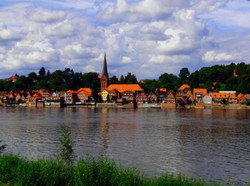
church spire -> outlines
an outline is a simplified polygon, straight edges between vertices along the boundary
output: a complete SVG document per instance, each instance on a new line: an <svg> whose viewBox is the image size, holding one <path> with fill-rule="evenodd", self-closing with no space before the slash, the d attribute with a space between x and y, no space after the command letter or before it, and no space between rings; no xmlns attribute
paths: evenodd
<svg viewBox="0 0 250 186"><path fill-rule="evenodd" d="M107 65L106 54L105 52L104 56L104 60L103 67L102 76L106 75L104 76L108 77Z"/></svg>
<svg viewBox="0 0 250 186"><path fill-rule="evenodd" d="M103 90L107 90L107 88L109 84L109 79L107 67L106 52L104 55L104 59L103 68L102 75L100 81L101 79L101 93Z"/></svg>

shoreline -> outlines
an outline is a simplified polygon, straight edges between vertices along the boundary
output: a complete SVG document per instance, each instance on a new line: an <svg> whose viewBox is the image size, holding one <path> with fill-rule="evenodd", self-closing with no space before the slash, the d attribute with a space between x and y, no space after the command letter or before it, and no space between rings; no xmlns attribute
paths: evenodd
<svg viewBox="0 0 250 186"><path fill-rule="evenodd" d="M176 106L172 104L168 105L169 104L160 103L140 104L138 104L135 108L134 104L124 104L124 105L113 103L98 103L95 105L90 104L86 105L73 105L75 104L69 105L40 105L34 106L36 105L18 104L0 104L0 107L25 107L44 108L120 108L129 109L133 108L144 109L190 109L216 109L235 110L246 110L250 109L250 106L238 104L226 105L207 104L191 105L180 106Z"/></svg>

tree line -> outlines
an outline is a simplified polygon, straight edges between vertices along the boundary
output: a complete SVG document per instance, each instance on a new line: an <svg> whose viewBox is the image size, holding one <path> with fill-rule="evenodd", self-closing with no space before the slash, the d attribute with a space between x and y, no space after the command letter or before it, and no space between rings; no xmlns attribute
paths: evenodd
<svg viewBox="0 0 250 186"><path fill-rule="evenodd" d="M209 67L204 67L190 74L188 68L182 68L179 73L178 76L173 74L164 73L157 79L146 79L142 82L139 83L146 93L155 93L155 88L167 88L167 90L172 90L176 92L182 84L189 84L193 88L205 88L209 91L234 90L238 93L250 93L250 65L243 62L237 64L233 63L229 65L216 65ZM90 88L92 89L94 94L97 94L100 90L100 80L97 72L82 73L76 72L72 69L66 67L64 71L60 70L56 70L52 74L48 69L47 73L43 66L36 75L35 71L30 73L26 76L22 75L14 82L4 80L0 80L0 91L23 90L28 90L51 89L55 91L76 90L83 87ZM122 76L119 78L115 76L110 77L109 82L111 84L133 84L138 83L136 76L129 72L126 76Z"/></svg>
<svg viewBox="0 0 250 186"><path fill-rule="evenodd" d="M204 88L210 91L214 91L216 92L225 90L232 91L237 91L237 93L250 93L250 64L246 64L243 62L237 64L233 63L229 65L216 65L209 67L204 67L190 74L188 68L182 68L180 71L178 77L177 75L165 73L160 76L158 80L145 80L141 85L146 93L150 93L155 91L155 87L163 88L167 88L169 90L177 91L179 87L183 84L187 84L193 88Z"/></svg>

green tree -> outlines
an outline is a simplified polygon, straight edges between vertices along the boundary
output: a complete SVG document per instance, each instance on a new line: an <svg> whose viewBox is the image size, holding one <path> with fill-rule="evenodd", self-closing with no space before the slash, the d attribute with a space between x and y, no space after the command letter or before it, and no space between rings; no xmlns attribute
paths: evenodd
<svg viewBox="0 0 250 186"><path fill-rule="evenodd" d="M137 80L136 76L135 75L130 73L129 71L128 73L125 77L124 80L126 84L134 84L138 83Z"/></svg>
<svg viewBox="0 0 250 186"><path fill-rule="evenodd" d="M112 76L109 80L109 83L112 84L118 84L119 82L117 77L116 76Z"/></svg>
<svg viewBox="0 0 250 186"><path fill-rule="evenodd" d="M7 91L8 87L8 83L4 80L0 80L0 91Z"/></svg>
<svg viewBox="0 0 250 186"><path fill-rule="evenodd" d="M188 78L190 74L190 73L188 69L189 68L183 68L180 70L179 77L181 79L182 83L186 83L185 82Z"/></svg>
<svg viewBox="0 0 250 186"><path fill-rule="evenodd" d="M44 67L41 67L40 71L39 69L39 75L41 76L45 76L46 74L45 68Z"/></svg>

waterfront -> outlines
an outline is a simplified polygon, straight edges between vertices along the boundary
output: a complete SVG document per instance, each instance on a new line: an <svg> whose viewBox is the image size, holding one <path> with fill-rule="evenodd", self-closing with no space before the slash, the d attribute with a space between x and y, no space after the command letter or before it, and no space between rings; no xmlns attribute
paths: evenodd
<svg viewBox="0 0 250 186"><path fill-rule="evenodd" d="M241 183L246 182L250 182L249 178L250 172L250 110L221 110L209 109L203 110L191 109L187 110L183 109L170 109L166 110L156 109L109 109L105 108L99 109L73 108L17 108L0 108L0 137L7 145L7 151L16 154L33 159L54 157L58 143L58 125L63 122L68 123L71 127L75 153L77 157L83 156L87 153L94 156L106 156L126 166L136 166L140 170L148 174L159 175L167 171L173 173L183 173L193 177L200 177L220 180L221 179L230 180Z"/></svg>

